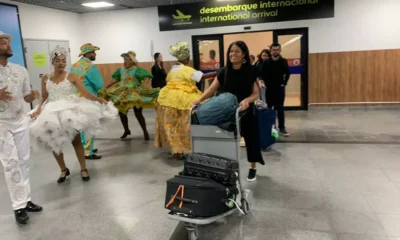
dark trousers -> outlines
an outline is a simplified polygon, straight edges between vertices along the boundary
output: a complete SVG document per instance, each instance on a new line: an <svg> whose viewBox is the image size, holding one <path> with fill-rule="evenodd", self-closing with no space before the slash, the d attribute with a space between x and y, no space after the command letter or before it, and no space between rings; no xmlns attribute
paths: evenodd
<svg viewBox="0 0 400 240"><path fill-rule="evenodd" d="M268 108L273 108L277 111L278 121L278 128L281 129L285 129L285 116L284 111L285 91L285 87L278 87L280 88L274 87L268 87L265 94L266 95L265 97Z"/></svg>
<svg viewBox="0 0 400 240"><path fill-rule="evenodd" d="M245 141L246 145L246 149L248 162L254 162L259 163L263 165L265 164L261 153L260 138L260 134L258 126L258 119L254 107L250 107L247 113L242 117L241 122L241 134Z"/></svg>
<svg viewBox="0 0 400 240"><path fill-rule="evenodd" d="M144 133L147 133L146 122L144 117L142 113L143 108L137 108L135 107L133 108L135 116L137 119ZM125 132L129 132L128 118L127 115L123 114L124 113L119 112L120 119L123 126Z"/></svg>

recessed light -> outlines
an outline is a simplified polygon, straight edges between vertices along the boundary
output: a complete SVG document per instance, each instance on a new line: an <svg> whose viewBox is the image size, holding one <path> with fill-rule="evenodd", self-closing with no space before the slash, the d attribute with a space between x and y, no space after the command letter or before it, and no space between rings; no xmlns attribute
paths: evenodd
<svg viewBox="0 0 400 240"><path fill-rule="evenodd" d="M92 2L90 3L83 3L82 5L87 7L96 8L111 7L115 5L110 3L104 2Z"/></svg>

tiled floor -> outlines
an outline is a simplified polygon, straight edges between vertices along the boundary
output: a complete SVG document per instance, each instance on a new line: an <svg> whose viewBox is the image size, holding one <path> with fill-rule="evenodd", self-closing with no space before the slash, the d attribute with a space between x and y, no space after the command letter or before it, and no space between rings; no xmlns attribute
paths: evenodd
<svg viewBox="0 0 400 240"><path fill-rule="evenodd" d="M366 142L361 139L353 142L339 141L331 143L277 143L272 151L264 153L266 165L258 168L258 182L244 184L255 192L252 212L246 216L231 216L220 222L200 228L205 240L332 240L400 240L400 147L395 136L400 136L399 113L391 110L372 110L340 111L312 110L307 112L291 112L287 114L287 128L294 136L284 140L293 142L299 129L307 135L318 135L310 129L318 129L330 136L327 131L340 129L349 133L378 136L385 135L393 136L383 141L376 140ZM98 138L96 144L104 158L97 161L88 161L88 167L92 180L85 184L80 179L78 165L71 147L65 155L72 175L62 186L55 182L60 172L50 153L34 153L31 160L32 166L31 176L33 200L43 205L45 212L31 215L30 225L20 227L16 225L12 213L3 174L0 174L0 240L60 240L91 239L118 240L133 239L144 240L185 239L183 226L166 218L167 212L164 208L165 181L181 170L182 163L169 158L168 152L153 149L151 142L144 142L133 113L129 118L133 137L123 142L118 139L122 132L119 122L112 124L107 134ZM154 113L146 112L149 130L154 130ZM249 166L244 158L240 165L245 172Z"/></svg>
<svg viewBox="0 0 400 240"><path fill-rule="evenodd" d="M392 143L400 143L400 128L397 127L400 122L400 112L396 109L368 109L364 107L346 109L340 108L312 108L308 111L304 111L290 112L286 124L291 136L290 138L282 138L278 141L292 142L319 143L373 143L377 144Z"/></svg>

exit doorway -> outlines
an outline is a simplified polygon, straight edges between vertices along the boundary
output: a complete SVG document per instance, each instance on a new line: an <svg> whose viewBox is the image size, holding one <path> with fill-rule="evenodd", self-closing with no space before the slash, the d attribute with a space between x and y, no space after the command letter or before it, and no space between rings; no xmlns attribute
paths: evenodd
<svg viewBox="0 0 400 240"><path fill-rule="evenodd" d="M194 63L195 68L205 72L205 73L215 71L224 66L227 60L227 50L230 44L235 41L242 40L248 45L250 52L257 60L257 55L264 49L268 49L272 43L277 42L281 44L282 48L282 56L287 59L291 75L286 89L285 110L308 110L308 28L297 28L295 29L288 29L265 31L234 33L196 36L192 36L192 40ZM205 89L211 84L212 79L204 82L203 89Z"/></svg>

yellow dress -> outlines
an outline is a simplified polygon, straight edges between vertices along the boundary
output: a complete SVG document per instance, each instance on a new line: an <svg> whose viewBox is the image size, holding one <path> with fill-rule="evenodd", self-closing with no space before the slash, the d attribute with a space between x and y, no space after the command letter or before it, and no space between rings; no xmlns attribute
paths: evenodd
<svg viewBox="0 0 400 240"><path fill-rule="evenodd" d="M191 79L196 70L187 66L183 66L175 71L171 70L166 77L167 84L160 92L157 100L158 104L156 108L156 124L155 147L159 148L166 147L170 147L172 154L185 153L189 153L191 150L190 134L189 113L192 102L200 98L202 94L196 86L196 82Z"/></svg>

